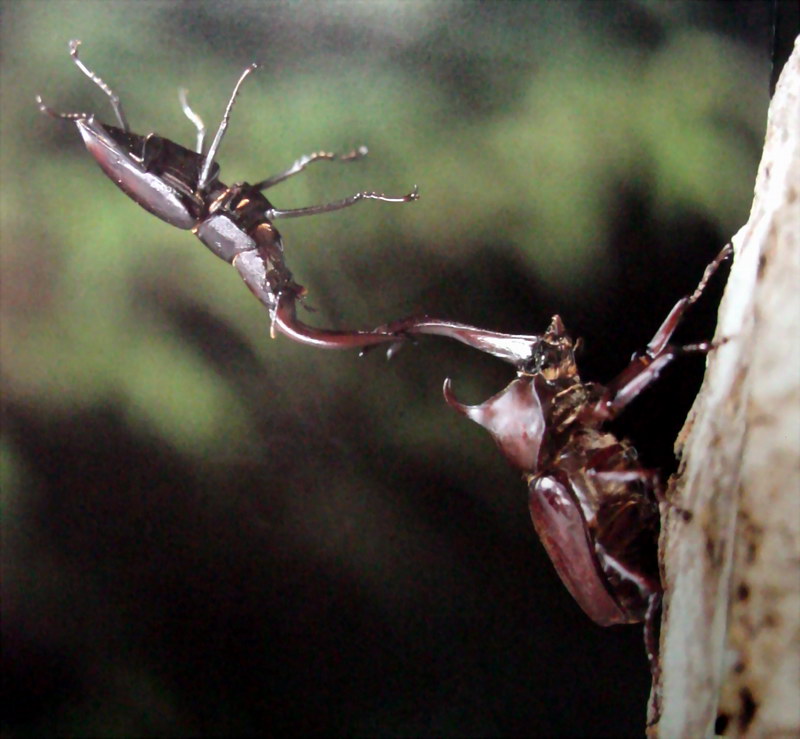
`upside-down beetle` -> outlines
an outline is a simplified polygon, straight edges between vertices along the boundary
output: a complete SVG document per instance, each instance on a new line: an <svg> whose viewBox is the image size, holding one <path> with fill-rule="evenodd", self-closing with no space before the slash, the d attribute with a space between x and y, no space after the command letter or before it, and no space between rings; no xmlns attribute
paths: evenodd
<svg viewBox="0 0 800 739"><path fill-rule="evenodd" d="M349 161L366 155L365 146L343 156L320 152L301 157L285 171L254 184L242 183L227 186L218 179L219 167L215 159L228 124L233 105L243 81L258 66L252 63L241 74L230 97L219 127L208 151L203 153L205 125L188 104L185 91L181 91L180 100L184 112L197 130L197 143L194 151L153 133L143 136L131 132L118 97L104 81L83 63L78 54L79 40L69 42L69 52L77 67L108 96L119 126L100 123L93 114L56 112L36 96L40 110L53 117L74 121L88 150L109 178L142 207L175 227L192 231L213 253L234 266L251 291L268 308L273 328L300 342L323 348L363 348L382 343L396 344L402 337L380 328L369 331L338 331L315 328L297 319L295 303L305 295L305 289L296 283L285 263L281 236L273 223L274 219L318 214L341 209L367 199L396 203L409 202L418 199L417 189L402 197L390 197L372 192L361 192L336 202L291 210L277 210L261 192L297 174L314 161L331 160Z"/></svg>

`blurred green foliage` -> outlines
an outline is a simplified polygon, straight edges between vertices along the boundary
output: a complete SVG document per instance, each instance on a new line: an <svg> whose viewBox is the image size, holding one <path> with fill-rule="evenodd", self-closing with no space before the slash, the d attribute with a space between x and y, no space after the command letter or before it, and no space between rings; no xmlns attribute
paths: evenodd
<svg viewBox="0 0 800 739"><path fill-rule="evenodd" d="M614 287L607 256L623 191L641 188L658 223L669 224L691 214L722 234L733 234L746 219L765 121L767 93L764 63L744 41L722 33L713 22L721 4L682 2L573 3L357 2L122 2L5 0L2 9L0 87L0 357L4 399L49 419L110 406L120 411L131 429L196 465L197 476L218 494L205 514L231 529L240 511L221 494L228 472L268 463L285 489L275 490L257 473L254 494L274 502L291 535L254 516L281 543L358 577L390 609L415 589L408 537L438 537L435 527L415 517L411 503L399 501L392 481L345 473L353 452L336 429L360 429L368 449L399 449L462 469L480 432L454 421L442 429L441 379L456 370L467 401L510 374L500 366L487 385L446 353L422 370L428 347L410 347L388 365L376 351L365 358L320 352L269 337L268 316L233 272L192 237L155 219L118 191L85 152L74 125L38 114L35 93L57 110L90 111L112 122L108 101L69 61L67 41L80 38L82 59L119 93L134 131L194 142L194 129L181 113L176 92L183 85L212 133L240 70L254 59L263 63L242 90L218 158L224 182L261 180L315 149L345 151L365 142L371 150L366 161L345 165L321 163L269 193L276 206L290 208L334 200L364 188L400 195L418 183L423 199L402 207L369 202L331 215L281 222L289 267L309 292L308 322L324 326L369 327L420 310L491 303L495 296L461 295L460 276L490 254L567 302L587 289L599 298ZM33 594L32 603L62 602L80 579L80 566L60 554L36 553L24 526L37 471L20 462L7 438L0 449L7 555L16 559L5 587ZM101 707L73 715L67 722L74 734L157 734L167 726L195 727L154 671L114 653ZM83 608L106 614L101 583L119 576L111 564L90 575ZM477 490L489 510L503 508L492 490ZM207 557L228 557L230 549L211 541ZM534 333L543 326L495 326ZM141 716L139 710L163 714L163 723ZM454 571L455 555L436 551ZM520 295L520 311L539 296ZM676 243L673 262L680 264L683 245Z"/></svg>
<svg viewBox="0 0 800 739"><path fill-rule="evenodd" d="M263 361L335 383L346 383L346 364L267 340L267 318L233 274L186 235L153 219L113 188L83 151L73 126L40 116L31 101L37 91L56 109L94 111L108 121L112 116L102 95L73 67L66 53L66 40L81 37L83 58L120 93L135 130L191 141L193 132L177 106L176 89L185 84L210 129L215 124L238 71L254 57L265 65L245 86L220 156L224 181L261 179L302 153L320 147L339 150L367 141L372 153L368 163L342 167L321 165L274 192L275 202L290 207L325 201L364 187L400 193L418 182L424 199L404 209L368 204L342 213L283 224L289 264L310 293L321 323L376 324L415 308L413 297L447 279L447 264L466 261L484 245L520 255L528 269L567 292L583 290L602 260L620 182L647 181L665 220L683 208L701 213L727 234L740 225L749 200L756 141L764 124L763 111L749 103L761 94L751 53L722 37L681 24L692 10L678 4L649 7L664 39L655 49L583 28L580 4L538 3L525 8L439 3L387 3L368 9L360 4L282 4L229 11L226 6L79 2L25 2L3 5L2 133L3 369L6 382L42 402L66 406L116 395L167 439L185 450L208 448L221 435L246 433L247 413L197 354L161 324L152 292L167 291L238 326ZM442 271L402 279L409 244L416 259L431 255ZM347 265L356 263L373 275L369 285L360 284Z"/></svg>

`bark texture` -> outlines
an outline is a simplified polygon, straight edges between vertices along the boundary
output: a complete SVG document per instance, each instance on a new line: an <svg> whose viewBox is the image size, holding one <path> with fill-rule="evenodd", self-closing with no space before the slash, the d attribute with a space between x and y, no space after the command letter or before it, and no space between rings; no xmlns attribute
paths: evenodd
<svg viewBox="0 0 800 739"><path fill-rule="evenodd" d="M770 106L766 138L749 221L734 237L735 259L720 308L716 339L727 342L710 355L705 381L678 441L684 458L671 493L673 501L694 514L688 523L674 510L666 511L660 546L666 593L661 639L662 678L651 699L651 720L655 720L654 697L660 696L661 715L649 732L661 737L740 736L800 736L800 328L800 38L785 67Z"/></svg>

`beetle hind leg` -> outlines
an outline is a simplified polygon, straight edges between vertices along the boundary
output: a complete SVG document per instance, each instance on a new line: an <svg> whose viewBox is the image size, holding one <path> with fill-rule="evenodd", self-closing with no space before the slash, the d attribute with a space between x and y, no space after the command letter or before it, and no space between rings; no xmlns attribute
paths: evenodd
<svg viewBox="0 0 800 739"><path fill-rule="evenodd" d="M212 164L220 145L229 124L231 112L244 80L259 66L257 63L251 63L241 74L236 83L229 99L221 121L203 164L197 183L197 190L202 191L205 189Z"/></svg>
<svg viewBox="0 0 800 739"><path fill-rule="evenodd" d="M651 674L653 696L651 706L651 713L648 717L648 726L655 724L660 717L661 707L661 664L659 643L660 639L660 619L662 611L663 596L660 591L650 596L644 620L644 639L646 652Z"/></svg>
<svg viewBox="0 0 800 739"><path fill-rule="evenodd" d="M362 145L356 149L346 154L339 154L321 151L299 157L293 164L284 171L258 182L253 186L258 190L265 190L284 181L292 176L301 172L309 165L314 162L321 161L328 161L349 162L364 158L368 153L367 147Z"/></svg>
<svg viewBox="0 0 800 739"><path fill-rule="evenodd" d="M40 95L36 95L35 99L39 110L50 117L74 121L90 119L91 114L84 112L63 112L57 111L44 103L42 98Z"/></svg>
<svg viewBox="0 0 800 739"><path fill-rule="evenodd" d="M419 191L415 185L411 192L401 197L390 197L381 193L362 191L341 200L325 204L295 209L286 210L272 209L267 211L265 215L270 220L283 217L299 217L324 213L343 209L351 206L362 200L376 200L389 203L404 203L419 200Z"/></svg>
<svg viewBox="0 0 800 739"><path fill-rule="evenodd" d="M129 132L130 129L123 111L119 96L115 94L108 84L103 81L98 75L85 65L79 57L78 52L81 40L71 40L69 43L69 53L77 67L96 85L106 94L109 99L118 121L123 131Z"/></svg>

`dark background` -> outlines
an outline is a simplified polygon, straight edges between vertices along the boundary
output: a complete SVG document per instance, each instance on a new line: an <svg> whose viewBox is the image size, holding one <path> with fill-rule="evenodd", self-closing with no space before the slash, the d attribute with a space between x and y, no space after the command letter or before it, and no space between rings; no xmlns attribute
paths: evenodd
<svg viewBox="0 0 800 739"><path fill-rule="evenodd" d="M587 347L579 362L585 379L608 380L645 344L677 298L693 289L705 265L747 218L768 104L773 8L772 2L374 3L41 2L2 3L1 308L4 731L7 735L160 736L286 733L374 735L638 735L643 731L649 677L639 627L601 629L584 617L556 576L529 523L524 486L480 429L450 412L440 394L446 375L465 402L481 401L511 380L512 368L447 341L426 338L387 362L382 354L327 353L269 338L267 317L233 272L192 239L140 210L106 179L87 155L72 124L39 116L32 99L37 91L57 110L91 110L111 122L107 101L68 60L67 40L82 38L82 58L120 93L134 131L194 141L175 96L182 85L213 133L237 74L253 59L264 65L245 84L220 155L224 182L263 179L308 151L370 145L369 159L353 165L319 164L269 195L278 207L298 207L373 188L399 195L419 183L423 199L408 206L365 203L345 212L282 223L289 265L310 292L307 321L325 326L369 326L419 311L507 331L541 332L556 310ZM686 359L618 422L649 466L673 470L672 444L702 377L702 359ZM722 280L717 280L680 333L687 342L711 336Z"/></svg>

